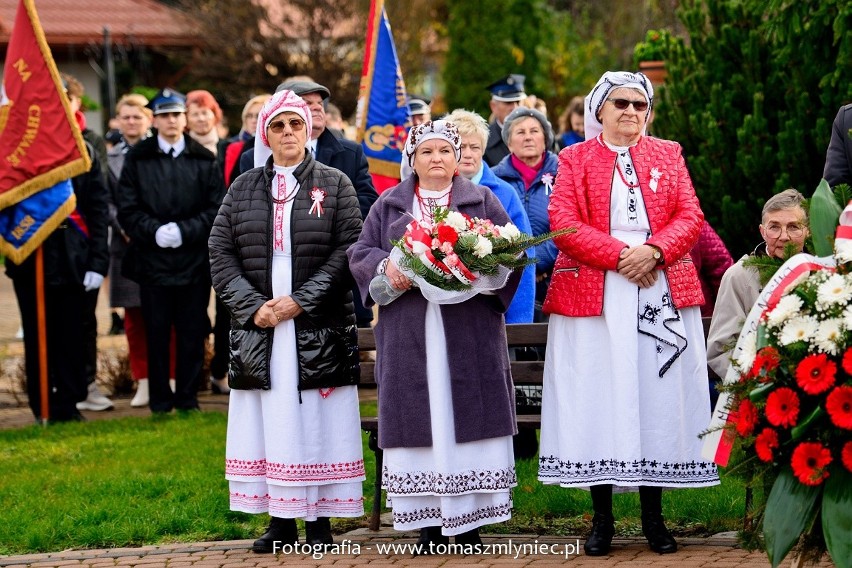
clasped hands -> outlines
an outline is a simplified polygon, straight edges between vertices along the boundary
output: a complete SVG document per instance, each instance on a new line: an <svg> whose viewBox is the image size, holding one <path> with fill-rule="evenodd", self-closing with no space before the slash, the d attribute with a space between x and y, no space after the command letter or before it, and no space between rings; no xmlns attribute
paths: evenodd
<svg viewBox="0 0 852 568"><path fill-rule="evenodd" d="M180 229L175 222L170 222L158 228L155 234L155 240L157 245L162 248L179 248L182 244L182 237Z"/></svg>
<svg viewBox="0 0 852 568"><path fill-rule="evenodd" d="M618 273L624 276L631 282L643 288L648 288L654 285L659 276L657 269L657 261L654 257L655 249L648 245L643 244L632 247L625 247L620 254L616 269Z"/></svg>
<svg viewBox="0 0 852 568"><path fill-rule="evenodd" d="M412 282L406 275L401 272L393 261L389 260L385 269L385 274L392 288L399 290L407 290L411 288Z"/></svg>
<svg viewBox="0 0 852 568"><path fill-rule="evenodd" d="M293 319L305 310L289 296L282 296L267 301L254 313L253 320L255 325L261 328L265 328L274 327L282 321Z"/></svg>

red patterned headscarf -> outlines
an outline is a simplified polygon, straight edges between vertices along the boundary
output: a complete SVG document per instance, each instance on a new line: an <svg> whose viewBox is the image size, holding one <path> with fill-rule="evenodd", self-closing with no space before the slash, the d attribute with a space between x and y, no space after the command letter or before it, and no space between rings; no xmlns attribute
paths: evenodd
<svg viewBox="0 0 852 568"><path fill-rule="evenodd" d="M290 90L283 90L274 94L264 105L259 114L257 125L256 138L262 143L254 145L254 167L264 166L271 153L267 136L267 129L270 122L283 112L293 112L300 116L306 123L306 143L311 141L312 120L310 111L306 102Z"/></svg>

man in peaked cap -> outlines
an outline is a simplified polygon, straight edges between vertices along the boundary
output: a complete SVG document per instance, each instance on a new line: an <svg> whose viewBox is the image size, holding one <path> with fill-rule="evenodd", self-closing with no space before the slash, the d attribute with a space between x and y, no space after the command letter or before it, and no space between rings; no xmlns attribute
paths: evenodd
<svg viewBox="0 0 852 568"><path fill-rule="evenodd" d="M431 120L431 112L430 101L421 97L413 97L408 100L408 103L411 117L412 127L417 126Z"/></svg>
<svg viewBox="0 0 852 568"><path fill-rule="evenodd" d="M224 193L222 175L214 154L184 133L187 124L185 96L171 89L163 89L149 101L157 134L139 142L126 154L115 198L118 209L118 220L129 239L128 249L122 264L122 274L140 285L141 308L148 344L149 382L149 406L154 413L166 413L174 408L185 411L198 409L197 393L204 355L204 347L210 326L207 314L211 284L207 240ZM170 337L173 326L176 333L176 380L174 394L169 385Z"/></svg>
<svg viewBox="0 0 852 568"><path fill-rule="evenodd" d="M492 168L510 153L502 138L502 127L505 119L520 103L527 96L524 90L525 75L511 74L496 81L487 87L491 94L490 107L494 120L489 127L489 137L483 159Z"/></svg>

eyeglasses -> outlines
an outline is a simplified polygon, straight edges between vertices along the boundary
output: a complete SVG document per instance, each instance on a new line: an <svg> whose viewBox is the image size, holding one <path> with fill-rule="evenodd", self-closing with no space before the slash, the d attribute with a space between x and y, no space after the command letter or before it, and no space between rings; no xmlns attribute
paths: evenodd
<svg viewBox="0 0 852 568"><path fill-rule="evenodd" d="M305 121L293 118L288 120L279 120L269 123L268 128L274 133L279 133L283 132L285 125L289 125L292 131L295 132L301 131L305 126Z"/></svg>
<svg viewBox="0 0 852 568"><path fill-rule="evenodd" d="M800 238L804 233L805 228L803 225L796 223L789 224L785 226L775 223L771 223L763 227L767 235L772 238L777 238L781 236L783 230L785 231L789 238Z"/></svg>
<svg viewBox="0 0 852 568"><path fill-rule="evenodd" d="M642 112L646 111L649 105L647 101L643 100L632 100L617 98L609 98L605 100L610 102L619 110L625 110L632 104L634 109L638 112Z"/></svg>

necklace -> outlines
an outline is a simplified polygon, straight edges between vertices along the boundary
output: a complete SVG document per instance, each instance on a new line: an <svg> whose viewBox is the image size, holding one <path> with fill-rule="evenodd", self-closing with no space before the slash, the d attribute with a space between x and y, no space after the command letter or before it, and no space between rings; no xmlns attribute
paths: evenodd
<svg viewBox="0 0 852 568"><path fill-rule="evenodd" d="M628 188L634 188L639 187L638 177L636 175L632 162L628 157L626 152L618 154L616 169L618 172L621 179Z"/></svg>
<svg viewBox="0 0 852 568"><path fill-rule="evenodd" d="M440 207L444 207L449 208L451 197L452 187L440 194L433 197L422 197L420 193L420 188L418 184L415 188L415 193L423 219L433 223L436 210ZM446 203L443 202L446 198Z"/></svg>
<svg viewBox="0 0 852 568"><path fill-rule="evenodd" d="M291 191L287 194L286 182L283 175L277 173L277 193L280 197L283 187L284 198L276 198L273 194L272 199L274 203L279 205L284 204L294 199L299 189L299 184L297 183Z"/></svg>

